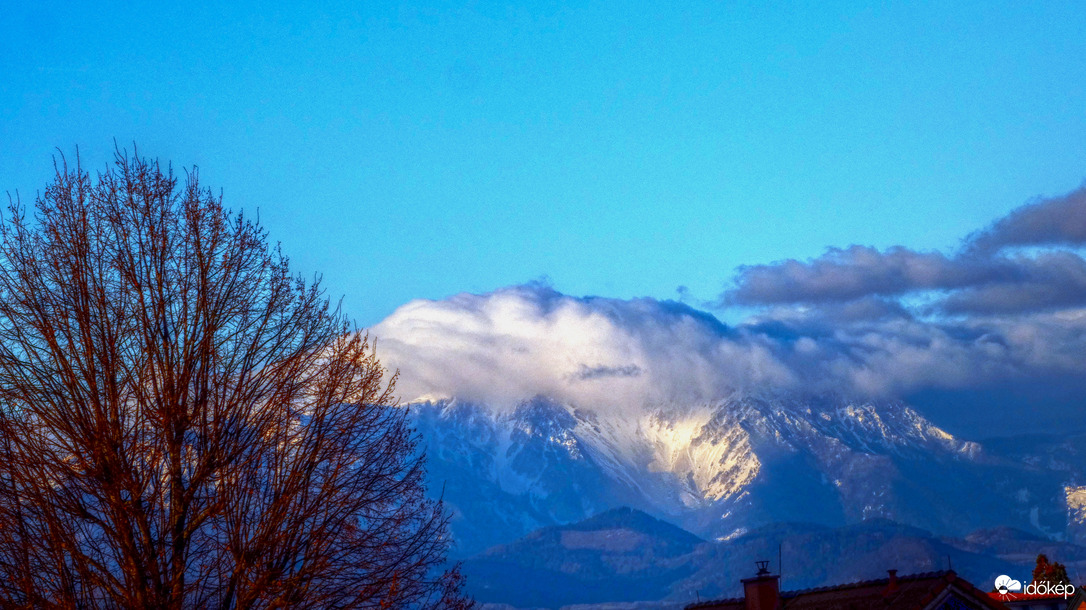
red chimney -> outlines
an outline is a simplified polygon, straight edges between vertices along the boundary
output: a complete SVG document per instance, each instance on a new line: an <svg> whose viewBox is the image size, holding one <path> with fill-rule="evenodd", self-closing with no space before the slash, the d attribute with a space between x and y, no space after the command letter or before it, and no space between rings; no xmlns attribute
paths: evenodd
<svg viewBox="0 0 1086 610"><path fill-rule="evenodd" d="M741 580L744 586L745 610L779 610L781 606L779 592L779 575L771 575L767 568L769 561L757 561L759 571L755 577Z"/></svg>
<svg viewBox="0 0 1086 610"><path fill-rule="evenodd" d="M897 577L897 569L891 569L887 571L889 576L887 587L882 592L883 597L888 597L896 593L899 589Z"/></svg>

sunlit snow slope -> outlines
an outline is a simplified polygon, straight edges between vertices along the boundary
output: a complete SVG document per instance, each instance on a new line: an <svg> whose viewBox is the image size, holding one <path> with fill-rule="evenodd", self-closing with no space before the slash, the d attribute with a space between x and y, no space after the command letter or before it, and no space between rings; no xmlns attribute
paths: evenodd
<svg viewBox="0 0 1086 610"><path fill-rule="evenodd" d="M429 457L431 483L455 509L454 531L464 554L512 539L542 525L571 522L616 506L631 505L710 538L729 538L768 522L801 521L835 525L882 517L945 533L964 533L980 527L1012 525L1034 530L1063 531L1066 526L1065 485L1069 475L986 452L979 444L950 436L903 403L852 401L840 397L754 396L749 394L697 405L663 405L626 416L613 409L599 411L536 397L509 411L452 399L410 405Z"/></svg>

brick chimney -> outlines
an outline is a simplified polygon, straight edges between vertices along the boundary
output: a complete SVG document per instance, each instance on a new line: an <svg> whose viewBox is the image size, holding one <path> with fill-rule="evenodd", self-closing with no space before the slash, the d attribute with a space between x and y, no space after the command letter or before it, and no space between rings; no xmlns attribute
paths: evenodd
<svg viewBox="0 0 1086 610"><path fill-rule="evenodd" d="M745 606L745 610L779 610L781 606L779 591L779 575L770 574L768 568L768 561L756 561L759 571L753 578L743 579Z"/></svg>
<svg viewBox="0 0 1086 610"><path fill-rule="evenodd" d="M887 587L883 590L882 595L884 597L890 597L898 592L899 588L896 569L888 569L888 582Z"/></svg>

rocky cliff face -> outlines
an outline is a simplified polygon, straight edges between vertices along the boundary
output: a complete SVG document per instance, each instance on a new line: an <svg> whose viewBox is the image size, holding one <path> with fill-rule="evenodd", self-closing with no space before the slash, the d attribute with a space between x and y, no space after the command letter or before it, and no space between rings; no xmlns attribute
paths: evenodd
<svg viewBox="0 0 1086 610"><path fill-rule="evenodd" d="M1065 486L1065 498L1068 514L1068 534L1069 540L1077 544L1086 544L1086 486L1074 485Z"/></svg>
<svg viewBox="0 0 1086 610"><path fill-rule="evenodd" d="M961 534L982 527L1013 526L1058 536L1065 531L1068 507L1079 498L1063 489L1081 473L1074 467L1060 471L1041 459L1031 461L1001 445L996 452L944 432L903 403L855 401L833 396L810 397L737 395L721 401L694 405L662 405L630 415L559 403L538 396L506 411L453 399L410 405L429 458L431 489L441 490L456 512L453 529L463 556L516 538L538 527L573 522L616 506L633 506L710 539L729 539L771 522L797 521L836 525L883 517L945 534Z"/></svg>

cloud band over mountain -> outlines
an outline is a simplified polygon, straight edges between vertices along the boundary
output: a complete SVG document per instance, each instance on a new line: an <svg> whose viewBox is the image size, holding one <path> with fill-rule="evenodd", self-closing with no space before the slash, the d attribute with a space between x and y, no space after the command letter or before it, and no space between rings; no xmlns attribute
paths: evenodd
<svg viewBox="0 0 1086 610"><path fill-rule="evenodd" d="M738 390L829 391L876 397L899 397L932 391L987 392L1010 385L1080 388L1086 372L1086 263L1076 249L1086 243L1086 193L1081 189L1066 196L1028 204L965 239L957 253L918 252L901 246L882 251L862 246L833 249L810 261L791 260L739 268L734 285L721 296L720 304L756 307L756 315L737 325L726 325L710 314L673 301L568 296L542 285L515 286L480 295L462 294L440 301L417 300L403 306L373 329L384 364L401 372L398 391L406 401L425 396L456 396L502 406L539 394L595 408L627 410L663 403L714 400ZM997 401L968 407L988 411L973 419L1009 413L1018 418L1030 411ZM1059 407L1082 423L1080 403Z"/></svg>

